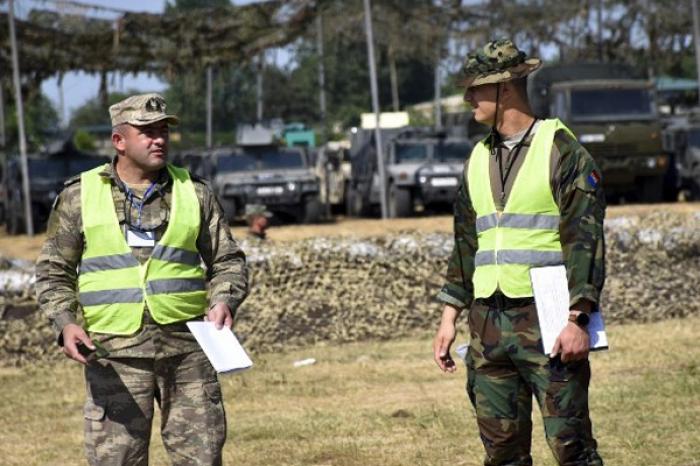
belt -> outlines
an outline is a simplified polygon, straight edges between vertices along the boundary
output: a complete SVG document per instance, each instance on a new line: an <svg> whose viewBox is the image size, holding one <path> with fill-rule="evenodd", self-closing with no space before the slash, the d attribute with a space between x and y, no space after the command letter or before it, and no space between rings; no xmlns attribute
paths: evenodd
<svg viewBox="0 0 700 466"><path fill-rule="evenodd" d="M534 304L534 297L515 298L511 298L499 292L497 292L486 298L478 298L474 301L478 304L490 308L500 310L506 310L528 306Z"/></svg>

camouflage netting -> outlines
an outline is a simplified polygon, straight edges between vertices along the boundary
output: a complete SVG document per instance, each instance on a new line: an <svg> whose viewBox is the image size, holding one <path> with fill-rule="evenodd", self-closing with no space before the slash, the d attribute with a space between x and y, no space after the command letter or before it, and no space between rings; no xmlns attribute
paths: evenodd
<svg viewBox="0 0 700 466"><path fill-rule="evenodd" d="M127 13L114 20L87 18L83 15L67 14L38 9L32 10L26 20L17 19L17 40L23 73L42 78L73 70L82 70L93 73L103 73L109 71L135 72L144 71L173 73L209 65L245 61L267 48L286 45L305 32L315 18L316 11L323 6L323 0L302 0L286 1L275 0L247 5L203 9L163 14ZM10 69L10 49L7 28L1 27L0 32L0 69ZM0 12L0 24L8 24L7 13Z"/></svg>
<svg viewBox="0 0 700 466"><path fill-rule="evenodd" d="M433 298L441 285L445 264L452 246L451 235L408 233L377 238L357 240L322 238L265 245L260 247L244 244L249 257L253 290L237 317L237 332L254 352L308 345L320 341L343 342L372 338L391 338L417 330L432 330L437 322L441 306ZM700 314L700 289L696 285L700 280L700 213L685 215L659 213L646 216L617 218L607 221L608 278L603 299L604 316L608 323L649 321ZM35 308L31 285L7 294L3 303L4 320L0 322L0 364L13 365L32 360L62 357L54 343L54 336Z"/></svg>

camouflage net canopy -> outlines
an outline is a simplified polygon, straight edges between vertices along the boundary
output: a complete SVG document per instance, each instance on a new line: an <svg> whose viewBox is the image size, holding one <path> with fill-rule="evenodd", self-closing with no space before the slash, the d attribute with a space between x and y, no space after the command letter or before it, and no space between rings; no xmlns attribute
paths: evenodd
<svg viewBox="0 0 700 466"><path fill-rule="evenodd" d="M26 20L16 20L17 39L22 73L41 78L73 70L100 73L112 71L131 72L147 71L171 73L223 63L243 62L267 48L288 44L308 29L322 0L301 0L285 1L277 0L241 6L202 9L166 14L128 13L113 21L87 18L81 15L65 14L44 10L32 10ZM0 27L0 69L9 70L11 65L9 32L7 27ZM8 25L7 13L0 13L0 24Z"/></svg>
<svg viewBox="0 0 700 466"><path fill-rule="evenodd" d="M321 238L303 241L254 245L244 242L251 268L252 292L237 315L236 330L252 351L267 351L324 342L340 343L365 339L386 339L408 334L417 330L435 330L442 307L433 299L442 284L444 271L453 242L450 234L404 234L361 240ZM602 303L604 317L608 323L651 321L700 314L700 288L691 285L700 282L700 213L685 215L659 213L642 217L613 218L606 223L608 277ZM16 365L35 360L63 357L54 341L55 337L41 315L33 311L36 307L31 286L5 297L4 308L5 320L0 321L0 365Z"/></svg>

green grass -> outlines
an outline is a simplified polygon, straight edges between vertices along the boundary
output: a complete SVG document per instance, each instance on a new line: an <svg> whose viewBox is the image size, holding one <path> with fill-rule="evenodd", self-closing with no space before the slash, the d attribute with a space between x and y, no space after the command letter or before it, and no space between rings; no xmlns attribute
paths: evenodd
<svg viewBox="0 0 700 466"><path fill-rule="evenodd" d="M473 413L464 393L465 375L463 367L453 376L440 374L431 359L431 334L393 341L360 343L341 346L320 345L287 353L254 355L256 366L249 372L222 377L228 420L229 437L225 449L225 463L243 465L481 465L483 453ZM608 329L612 350L592 355L591 414L602 454L608 465L635 466L700 465L697 459L700 412L700 319L695 318L650 324L617 326ZM0 417L5 423L0 432L0 463L5 465L84 464L82 440L82 408L84 389L81 368L66 361L57 365L0 370ZM541 422L536 410L533 454L536 465L554 465L544 440ZM169 464L155 427L151 451L151 464ZM315 356L317 365L293 369L292 361Z"/></svg>

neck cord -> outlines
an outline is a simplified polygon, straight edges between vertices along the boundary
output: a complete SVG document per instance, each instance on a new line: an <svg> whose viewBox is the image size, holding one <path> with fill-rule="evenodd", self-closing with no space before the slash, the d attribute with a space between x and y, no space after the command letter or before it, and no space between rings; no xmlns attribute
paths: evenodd
<svg viewBox="0 0 700 466"><path fill-rule="evenodd" d="M505 191L506 183L509 177L514 164L524 143L529 136L538 118L534 118L532 122L523 136L514 148L515 152L509 161L505 174L503 173L502 154L500 149L497 156L499 165L499 173L501 181L501 203L505 202Z"/></svg>

